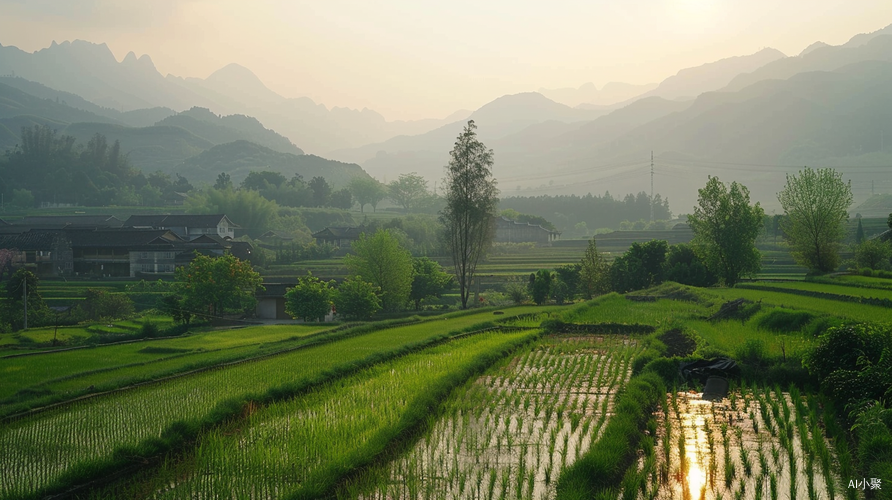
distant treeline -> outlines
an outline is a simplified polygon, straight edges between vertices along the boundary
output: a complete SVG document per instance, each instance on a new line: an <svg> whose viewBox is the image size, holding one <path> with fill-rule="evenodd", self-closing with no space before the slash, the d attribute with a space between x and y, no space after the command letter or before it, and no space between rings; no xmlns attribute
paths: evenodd
<svg viewBox="0 0 892 500"><path fill-rule="evenodd" d="M124 205L160 205L178 192L186 192L192 189L191 184L182 176L172 179L166 174L154 173L147 176L130 164L118 141L110 144L103 135L96 134L85 144L78 144L72 136L60 135L50 127L36 125L32 127L23 127L20 144L0 159L0 191L4 198L4 205L12 205L21 208L30 208L43 202L72 204L89 206Z"/></svg>
<svg viewBox="0 0 892 500"><path fill-rule="evenodd" d="M636 195L628 194L622 198L615 198L607 192L602 196L589 194L582 196L574 195L518 197L503 198L500 202L500 210L513 209L520 213L536 215L550 221L561 231L581 232L582 228L591 231L601 228L618 229L623 221L650 220L651 210L651 200L649 195L642 191ZM672 218L668 199L662 199L661 194L655 194L653 202L653 220L667 220Z"/></svg>

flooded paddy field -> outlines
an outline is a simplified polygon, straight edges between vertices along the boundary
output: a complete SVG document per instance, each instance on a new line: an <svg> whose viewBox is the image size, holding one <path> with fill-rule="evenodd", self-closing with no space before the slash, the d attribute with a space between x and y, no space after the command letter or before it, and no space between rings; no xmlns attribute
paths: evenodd
<svg viewBox="0 0 892 500"><path fill-rule="evenodd" d="M631 361L640 350L638 341L625 336L548 336L531 348L487 372L448 399L442 415L425 435L405 454L351 483L341 493L342 498L387 499L453 498L460 499L493 498L541 499L554 498L556 481L561 470L573 462L590 447L609 418L615 394L631 375Z"/></svg>
<svg viewBox="0 0 892 500"><path fill-rule="evenodd" d="M831 443L824 434L822 416L816 397L803 396L794 388L784 392L778 387L735 388L725 399L713 401L704 400L701 393L677 392L668 394L658 418L654 446L646 447L638 465L639 480L636 485L627 484L622 499L693 499L712 500L745 499L749 500L780 499L832 500L846 497L845 487L838 475Z"/></svg>

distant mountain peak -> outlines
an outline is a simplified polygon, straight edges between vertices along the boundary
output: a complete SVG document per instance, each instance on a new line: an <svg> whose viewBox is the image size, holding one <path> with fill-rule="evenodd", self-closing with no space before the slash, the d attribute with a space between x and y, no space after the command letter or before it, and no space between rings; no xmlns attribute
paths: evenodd
<svg viewBox="0 0 892 500"><path fill-rule="evenodd" d="M249 69L246 67L237 63L231 63L217 70L207 77L206 81L248 82L263 85L262 81Z"/></svg>
<svg viewBox="0 0 892 500"><path fill-rule="evenodd" d="M818 41L813 43L804 49L799 55L801 57L810 53L818 49L825 47L829 47L830 45L821 41Z"/></svg>

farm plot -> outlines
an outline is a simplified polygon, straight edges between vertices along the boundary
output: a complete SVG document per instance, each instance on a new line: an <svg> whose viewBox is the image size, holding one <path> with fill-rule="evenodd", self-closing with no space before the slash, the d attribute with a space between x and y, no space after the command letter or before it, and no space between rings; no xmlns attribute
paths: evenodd
<svg viewBox="0 0 892 500"><path fill-rule="evenodd" d="M660 300L649 302L633 302L618 294L612 293L591 301L587 302L575 307L564 315L564 320L571 323L592 324L605 322L631 324L644 324L653 326L659 329L671 327L677 323L685 320L695 314L704 314L708 305L702 305L693 301L673 300Z"/></svg>
<svg viewBox="0 0 892 500"><path fill-rule="evenodd" d="M575 461L597 437L611 411L615 393L629 377L631 360L640 349L637 341L621 336L557 336L544 339L533 348L496 367L450 398L445 405L444 415L422 439L405 455L342 488L339 497L347 498L380 499L407 498L511 498L526 499L553 498L555 483L561 469Z"/></svg>
<svg viewBox="0 0 892 500"><path fill-rule="evenodd" d="M250 414L245 420L209 433L200 440L193 455L184 461L173 463L141 482L125 486L125 491L108 492L113 497L137 498L140 491L147 491L150 498L270 498L274 497L315 498L325 496L345 474L372 461L395 439L403 438L427 418L430 407L473 374L500 358L509 350L537 336L537 331L517 331L510 333L483 333L455 340L368 368L352 376L340 379L304 396L273 404Z"/></svg>
<svg viewBox="0 0 892 500"><path fill-rule="evenodd" d="M781 289L776 291L756 290L740 288L732 289L703 289L704 294L715 297L722 302L743 298L755 302L788 308L812 311L832 316L867 322L892 322L892 309L880 306L836 300L827 298L809 297L789 293Z"/></svg>
<svg viewBox="0 0 892 500"><path fill-rule="evenodd" d="M0 358L0 372L3 382L0 386L0 409L4 399L24 389L36 394L48 392L70 392L89 387L110 388L132 381L148 380L154 377L176 372L178 368L196 368L221 359L231 360L290 346L274 344L287 340L297 340L331 328L325 324L254 327L222 331L210 331L169 339L150 340L15 357ZM263 343L268 349L257 349Z"/></svg>
<svg viewBox="0 0 892 500"><path fill-rule="evenodd" d="M657 446L646 447L645 455L639 462L637 481L627 481L622 499L765 499L787 498L832 500L849 495L839 477L830 443L825 436L816 398L805 398L794 387L787 393L778 388L744 388L731 392L729 398L715 402L702 400L701 394L680 392L667 395L657 431Z"/></svg>
<svg viewBox="0 0 892 500"><path fill-rule="evenodd" d="M340 372L353 369L367 359L382 359L390 353L435 339L493 318L490 311L375 331L338 341L297 350L257 361L239 364L85 400L7 423L0 430L0 496L24 496L54 489L70 482L65 474L91 474L121 465L122 457L139 456L141 450L159 446L157 441L182 432L184 422L194 427L205 425L212 414L228 411L225 402L250 397L273 398L272 390L295 391ZM542 310L533 308L515 308L510 313L522 314Z"/></svg>

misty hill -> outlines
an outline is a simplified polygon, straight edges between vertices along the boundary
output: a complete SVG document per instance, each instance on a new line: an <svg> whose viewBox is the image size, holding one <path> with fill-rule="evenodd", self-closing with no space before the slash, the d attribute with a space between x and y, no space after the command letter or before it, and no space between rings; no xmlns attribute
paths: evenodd
<svg viewBox="0 0 892 500"><path fill-rule="evenodd" d="M11 46L0 46L0 75L13 75L37 82L49 88L77 95L99 107L117 110L121 113L140 109L165 108L180 111L202 106L217 114L254 116L267 127L277 131L305 149L318 153L380 141L402 134L420 134L467 116L452 116L442 119L407 121L388 121L377 112L367 109L329 108L308 98L286 98L270 90L248 69L236 64L227 65L205 79L160 75L148 54L138 57L132 51L119 63L106 45L77 40L54 44L31 54ZM144 127L166 117L161 115L151 122L135 123L114 117L125 123Z"/></svg>
<svg viewBox="0 0 892 500"><path fill-rule="evenodd" d="M176 126L189 131L195 135L205 139L214 144L221 144L241 140L247 140L280 152L301 155L303 151L286 138L275 132L266 128L255 118L242 115L219 116L204 108L196 107L163 119L156 124L160 126Z"/></svg>
<svg viewBox="0 0 892 500"><path fill-rule="evenodd" d="M764 80L736 92L714 92L702 94L687 108L642 125L593 150L577 147L549 152L555 166L550 173L569 186L591 179L582 166L610 164L629 166L616 169L610 189L629 190L647 185L647 163L651 149L657 154L659 191L682 205L673 210L685 212L696 200L696 188L701 187L709 174L741 182L749 187L755 200L776 204L776 193L784 182L784 173L797 171L804 165L837 167L855 182L866 182L878 171L852 165L864 165L863 155L874 154L872 165L888 164L892 153L886 119L892 112L892 97L887 90L892 83L892 62L866 61L842 67L836 71L800 73L786 80ZM532 171L536 166L518 162L505 166L513 172Z"/></svg>
<svg viewBox="0 0 892 500"><path fill-rule="evenodd" d="M50 47L29 54L15 47L0 47L0 74L10 74L41 83L51 88L76 94L97 105L122 111L156 107L168 107L174 109L186 109L193 106L210 104L201 96L181 87L168 84L156 69L150 57L145 55L138 58L131 52L119 63L106 44L96 44L80 40L58 44L54 42Z"/></svg>
<svg viewBox="0 0 892 500"><path fill-rule="evenodd" d="M151 125L175 113L174 111L168 108L151 108L122 112L118 110L99 106L73 93L56 90L39 83L19 77L0 77L0 84L4 84L36 97L53 101L76 109L90 112L97 116L110 119L114 122L138 127ZM76 121L103 121L99 119L75 120Z"/></svg>
<svg viewBox="0 0 892 500"><path fill-rule="evenodd" d="M694 67L682 69L678 73L663 80L655 89L643 94L639 97L658 96L667 99L693 98L705 92L721 89L739 75L752 72L772 62L786 57L782 52L771 48L765 48L751 55L731 57Z"/></svg>
<svg viewBox="0 0 892 500"><path fill-rule="evenodd" d="M568 88L550 89L540 88L537 92L554 101L573 107L586 104L591 105L608 105L623 102L657 88L657 83L638 85L621 82L608 82L599 90L592 82L582 84L579 88Z"/></svg>
<svg viewBox="0 0 892 500"><path fill-rule="evenodd" d="M0 83L0 151L11 149L20 142L21 128L36 125L47 125L55 129L62 129L69 123L73 121L92 121L110 123L119 123L114 120L86 111L73 108L53 100L40 98L29 94L7 85Z"/></svg>
<svg viewBox="0 0 892 500"><path fill-rule="evenodd" d="M194 134L178 126L163 125L144 127L132 127L95 123L76 123L67 126L60 132L74 137L78 142L85 143L97 133L106 137L109 143L120 141L122 151L128 155L131 164L147 174L158 170L173 174L175 167L184 160L213 147L215 143Z"/></svg>
<svg viewBox="0 0 892 500"><path fill-rule="evenodd" d="M414 171L432 179L441 178L443 166L448 162L448 153L467 122L460 120L440 127L424 134L412 136L398 136L383 142L348 150L333 151L330 156L339 160L360 163L374 176L383 176L389 173ZM488 103L472 113L469 118L475 121L479 139L486 143L492 142L522 131L528 127L543 124L540 130L556 128L562 129L562 124L587 122L605 114L607 110L582 110L557 103L540 94L531 92L504 96ZM397 168L410 168L407 170L397 170Z"/></svg>
<svg viewBox="0 0 892 500"><path fill-rule="evenodd" d="M816 47L797 56L780 59L772 62L750 73L737 76L722 90L727 91L736 91L762 80L773 79L787 79L799 73L811 71L833 71L852 63L864 61L892 61L892 35L885 34L860 35L859 41L864 41L851 45L833 46L825 45Z"/></svg>
<svg viewBox="0 0 892 500"><path fill-rule="evenodd" d="M592 111L587 114L576 114L583 111L552 102L540 94L529 93L503 97L486 105L471 115L478 127L478 137L496 152L496 169L513 177L541 172L541 165L553 162L555 157L553 152L578 149L588 151L650 121L687 107L691 102L670 101L656 97L643 99L618 110L608 112L604 110ZM332 156L341 160L359 162L371 175L382 176L390 172L417 172L432 181L443 176L443 168L448 162L448 153L466 122L457 122L420 136L402 137L352 150L333 152ZM518 113L518 109L527 109L525 114ZM505 164L512 167L501 170Z"/></svg>
<svg viewBox="0 0 892 500"><path fill-rule="evenodd" d="M236 141L215 146L185 161L176 167L176 171L193 182L213 184L220 172L227 172L236 185L246 178L250 171L266 170L279 172L290 178L297 174L307 181L317 176L323 176L332 186L345 187L353 177L368 177L367 173L358 165L329 160L312 155L298 155L276 151L247 141Z"/></svg>

